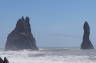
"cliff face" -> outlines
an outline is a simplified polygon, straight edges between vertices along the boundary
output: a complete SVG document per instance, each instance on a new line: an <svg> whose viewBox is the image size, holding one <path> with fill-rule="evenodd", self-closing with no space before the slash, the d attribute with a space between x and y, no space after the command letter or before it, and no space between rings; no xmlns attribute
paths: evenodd
<svg viewBox="0 0 96 63"><path fill-rule="evenodd" d="M94 49L94 48L89 38L90 34L90 28L88 23L86 21L84 24L83 30L84 29L83 41L81 45L81 49Z"/></svg>
<svg viewBox="0 0 96 63"><path fill-rule="evenodd" d="M27 17L24 19L23 17L17 21L16 28L8 35L7 40L5 47L5 50L16 50L29 49L37 50L39 48L37 48L35 39L32 34L31 31L30 25L29 20L30 22L29 17Z"/></svg>

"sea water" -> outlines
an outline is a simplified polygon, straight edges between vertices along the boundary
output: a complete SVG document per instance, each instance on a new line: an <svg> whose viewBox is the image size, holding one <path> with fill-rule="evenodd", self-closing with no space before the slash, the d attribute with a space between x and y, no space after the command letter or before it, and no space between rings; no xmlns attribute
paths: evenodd
<svg viewBox="0 0 96 63"><path fill-rule="evenodd" d="M43 48L38 51L26 50L12 51L0 51L0 57L3 57L1 58L7 57L7 58L9 61L9 63L96 63L96 50L95 49L89 50L84 50L72 48Z"/></svg>

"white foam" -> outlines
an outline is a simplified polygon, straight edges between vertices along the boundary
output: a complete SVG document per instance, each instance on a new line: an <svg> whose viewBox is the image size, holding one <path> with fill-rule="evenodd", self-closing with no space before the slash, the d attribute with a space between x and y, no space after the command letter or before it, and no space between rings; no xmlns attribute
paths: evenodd
<svg viewBox="0 0 96 63"><path fill-rule="evenodd" d="M2 51L1 50L0 55L3 59L3 57L7 57L10 63L96 63L96 53L95 55L96 51L92 51L91 49L91 51L87 51L75 50L67 50L61 51L63 50L59 51L61 50L51 51L53 50L49 51L51 50L48 51L47 49L47 51L43 49L44 50L36 51L25 50L19 51Z"/></svg>

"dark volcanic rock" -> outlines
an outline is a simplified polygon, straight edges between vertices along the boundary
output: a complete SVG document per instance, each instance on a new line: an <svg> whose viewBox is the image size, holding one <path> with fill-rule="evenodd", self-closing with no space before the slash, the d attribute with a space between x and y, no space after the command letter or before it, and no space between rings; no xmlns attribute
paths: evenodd
<svg viewBox="0 0 96 63"><path fill-rule="evenodd" d="M94 48L89 38L90 34L90 28L88 23L86 21L84 24L83 30L84 29L83 41L81 45L81 49L94 49Z"/></svg>
<svg viewBox="0 0 96 63"><path fill-rule="evenodd" d="M37 48L35 39L32 34L31 31L30 25L29 20L30 22L29 17L26 17L24 20L23 16L21 19L19 19L16 25L16 28L9 34L7 38L7 42L5 46L5 50L16 50L29 49L36 50L39 48Z"/></svg>
<svg viewBox="0 0 96 63"><path fill-rule="evenodd" d="M4 58L4 62L2 63L9 63L8 59L5 57Z"/></svg>
<svg viewBox="0 0 96 63"><path fill-rule="evenodd" d="M2 58L0 56L0 63L3 63L4 62Z"/></svg>
<svg viewBox="0 0 96 63"><path fill-rule="evenodd" d="M0 56L0 63L9 63L8 59L5 57L4 56L4 61Z"/></svg>

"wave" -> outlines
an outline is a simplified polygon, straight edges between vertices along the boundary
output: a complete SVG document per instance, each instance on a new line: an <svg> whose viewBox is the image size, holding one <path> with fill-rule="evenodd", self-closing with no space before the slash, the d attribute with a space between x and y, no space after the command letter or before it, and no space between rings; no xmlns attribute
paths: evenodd
<svg viewBox="0 0 96 63"><path fill-rule="evenodd" d="M10 63L96 63L96 50L95 49L93 50L86 50L74 49L70 48L72 49L68 48L40 48L39 51L26 50L12 51L0 51L0 55L3 59L3 57L7 57Z"/></svg>

